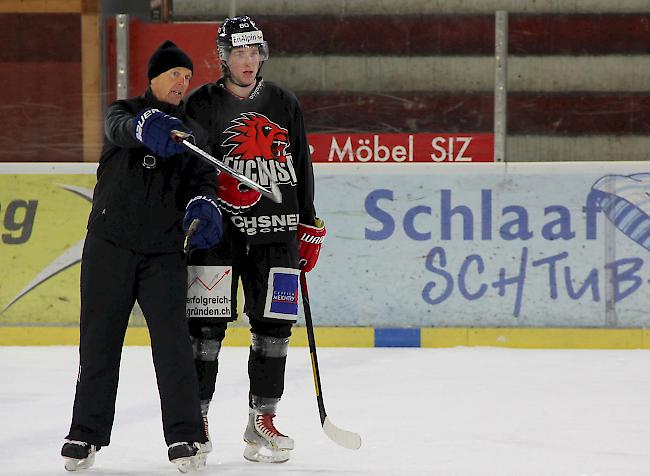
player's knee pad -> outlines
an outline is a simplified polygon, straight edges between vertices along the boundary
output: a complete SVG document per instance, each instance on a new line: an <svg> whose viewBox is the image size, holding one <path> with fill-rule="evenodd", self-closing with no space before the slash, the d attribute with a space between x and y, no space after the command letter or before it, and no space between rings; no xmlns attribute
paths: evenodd
<svg viewBox="0 0 650 476"><path fill-rule="evenodd" d="M202 361L217 361L221 346L221 341L216 339L207 339L191 337L192 347L193 347L194 359Z"/></svg>
<svg viewBox="0 0 650 476"><path fill-rule="evenodd" d="M251 335L251 346L254 351L261 356L274 358L287 357L289 342L289 337L276 337L258 334L253 332Z"/></svg>
<svg viewBox="0 0 650 476"><path fill-rule="evenodd" d="M217 360L225 334L226 324L210 325L203 325L190 323L190 336L192 344L194 356L196 360L208 362Z"/></svg>

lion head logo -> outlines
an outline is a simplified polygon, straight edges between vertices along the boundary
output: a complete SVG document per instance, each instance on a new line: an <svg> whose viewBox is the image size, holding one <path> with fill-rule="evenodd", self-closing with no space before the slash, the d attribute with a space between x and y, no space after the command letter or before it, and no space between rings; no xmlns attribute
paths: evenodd
<svg viewBox="0 0 650 476"><path fill-rule="evenodd" d="M233 119L230 126L224 130L223 134L227 137L221 144L226 151L223 155L225 163L249 178L260 183L259 173L257 169L259 160L272 161L285 164L287 160L287 150L289 146L288 131L260 113L254 112L245 112ZM247 187L225 173L219 174L218 197L221 207L233 214L240 214L246 212L261 199L260 193Z"/></svg>
<svg viewBox="0 0 650 476"><path fill-rule="evenodd" d="M254 112L245 112L232 121L232 125L223 132L230 135L223 143L223 147L231 147L226 155L244 160L254 160L259 157L269 160L274 160L285 163L288 144L288 131L261 114Z"/></svg>

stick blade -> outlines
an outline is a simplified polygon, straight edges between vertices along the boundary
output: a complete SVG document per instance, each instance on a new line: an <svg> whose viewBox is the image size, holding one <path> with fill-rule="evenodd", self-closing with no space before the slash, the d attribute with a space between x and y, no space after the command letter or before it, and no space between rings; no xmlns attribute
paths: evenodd
<svg viewBox="0 0 650 476"><path fill-rule="evenodd" d="M271 181L270 184L271 195L269 198L273 201L278 204L282 203L282 195L280 190L279 187L276 182Z"/></svg>
<svg viewBox="0 0 650 476"><path fill-rule="evenodd" d="M332 423L329 417L325 417L323 424L323 430L330 439L339 445L348 449L357 450L361 447L361 438L359 434L339 428Z"/></svg>
<svg viewBox="0 0 650 476"><path fill-rule="evenodd" d="M260 161L259 165L269 180L270 190L270 194L266 196L273 201L278 204L282 203L282 195L278 185L276 181L272 177L267 165L264 161Z"/></svg>

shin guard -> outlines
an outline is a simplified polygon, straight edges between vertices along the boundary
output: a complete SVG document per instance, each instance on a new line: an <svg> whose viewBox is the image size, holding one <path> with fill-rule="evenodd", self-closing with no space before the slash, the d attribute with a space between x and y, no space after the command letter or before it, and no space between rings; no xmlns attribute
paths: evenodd
<svg viewBox="0 0 650 476"><path fill-rule="evenodd" d="M250 385L250 395L272 399L278 399L283 395L285 368L289 342L289 338L278 338L252 333L252 344L249 353L248 369Z"/></svg>
<svg viewBox="0 0 650 476"><path fill-rule="evenodd" d="M196 370L199 383L200 397L203 416L207 415L209 405L215 390L216 381L218 370L218 358L221 348L222 341L225 335L225 325L213 326L194 326L190 325L190 331Z"/></svg>

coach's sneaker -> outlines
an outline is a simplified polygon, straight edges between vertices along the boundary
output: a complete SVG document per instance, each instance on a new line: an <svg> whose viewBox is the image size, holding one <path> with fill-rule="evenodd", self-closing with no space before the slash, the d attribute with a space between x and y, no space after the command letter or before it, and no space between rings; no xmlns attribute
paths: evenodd
<svg viewBox="0 0 650 476"><path fill-rule="evenodd" d="M185 473L199 469L199 458L198 454L199 450L199 443L189 442L177 442L168 446L168 455L169 461L175 464L177 468L181 473Z"/></svg>
<svg viewBox="0 0 650 476"><path fill-rule="evenodd" d="M73 440L66 440L61 450L61 456L63 456L65 462L64 466L67 471L76 471L90 468L94 463L96 453L101 447L85 442Z"/></svg>
<svg viewBox="0 0 650 476"><path fill-rule="evenodd" d="M249 415L248 424L244 434L244 440L246 444L244 452L244 458L252 462L282 463L288 461L290 457L290 452L294 447L294 440L278 431L275 427L273 420L276 413L264 413L256 409L249 409Z"/></svg>

